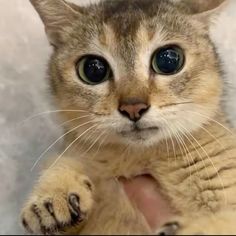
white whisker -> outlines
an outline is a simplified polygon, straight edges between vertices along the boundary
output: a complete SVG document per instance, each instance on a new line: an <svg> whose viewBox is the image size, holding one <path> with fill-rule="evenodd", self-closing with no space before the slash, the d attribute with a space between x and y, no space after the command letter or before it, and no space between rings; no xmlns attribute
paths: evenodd
<svg viewBox="0 0 236 236"><path fill-rule="evenodd" d="M187 146L184 140L181 135L177 132L176 134L181 143L183 148L185 152L186 157L188 162L188 166L190 167L190 163L189 156L190 158L193 162L193 158L192 155ZM189 168L190 180L192 180L192 175L191 168ZM182 154L183 156L184 159L184 154Z"/></svg>
<svg viewBox="0 0 236 236"><path fill-rule="evenodd" d="M98 154L102 146L109 135L111 133L107 133L107 135L104 135L104 137L100 143L97 150L93 156L90 158L92 159Z"/></svg>
<svg viewBox="0 0 236 236"><path fill-rule="evenodd" d="M185 111L188 112L193 113L207 119L208 120L209 120L215 123L216 124L217 124L232 135L234 137L235 137L235 133L234 133L228 128L227 127L216 120L212 118L198 112L190 111Z"/></svg>
<svg viewBox="0 0 236 236"><path fill-rule="evenodd" d="M189 154L188 149L185 144L183 140L179 134L178 133L174 134L174 130L171 127L171 126L167 120L163 118L163 120L165 120L166 125L171 129L173 134L175 137L178 144L180 150L183 157L184 159L184 155L183 150L185 151L187 159L188 165L190 165L190 162L188 158L189 157L188 152ZM192 178L192 175L191 170L189 170L190 178Z"/></svg>
<svg viewBox="0 0 236 236"><path fill-rule="evenodd" d="M167 152L168 166L170 166L170 154L169 145L168 141L167 136L165 133L161 128L160 130L165 139L166 149Z"/></svg>
<svg viewBox="0 0 236 236"><path fill-rule="evenodd" d="M182 127L194 140L202 150L205 154L210 162L212 166L216 172L217 175L220 181L221 185L222 186L225 198L225 202L227 206L227 199L226 197L224 184L222 179L221 176L220 176L218 171L210 157L206 150L199 142L186 128L182 126Z"/></svg>
<svg viewBox="0 0 236 236"><path fill-rule="evenodd" d="M74 149L76 153L77 151L77 147L80 146L82 147L80 149L82 150L84 146L85 146L87 141L88 141L91 136L97 132L97 128L93 129L95 130L90 130L91 132L86 133L83 138L84 139L78 140L78 141L74 146L71 151L72 154L74 154L73 149Z"/></svg>
<svg viewBox="0 0 236 236"><path fill-rule="evenodd" d="M89 140L98 130L98 128L95 128L95 129L88 133L87 134L83 139L84 140L82 140L75 146L81 145L82 150L83 148L86 144L86 143L90 141Z"/></svg>
<svg viewBox="0 0 236 236"><path fill-rule="evenodd" d="M227 152L227 158L230 159L230 157L229 153L226 148L225 145L224 145L218 140L216 136L211 133L211 132L201 125L196 123L191 120L191 122L189 119L185 118L187 121L192 123L197 126L205 132L217 142L217 144L219 144L222 149L225 150L226 154Z"/></svg>
<svg viewBox="0 0 236 236"><path fill-rule="evenodd" d="M80 113L78 112L85 113L90 113L90 112L83 110L53 110L51 111L47 111L35 114L36 115L31 116L20 122L19 121L19 125L21 125L26 122L36 118L40 116L51 114L63 112L76 112Z"/></svg>
<svg viewBox="0 0 236 236"><path fill-rule="evenodd" d="M99 140L106 132L105 130L104 132L103 132L99 135L98 136L95 140L89 147L82 155L86 155L95 145Z"/></svg>
<svg viewBox="0 0 236 236"><path fill-rule="evenodd" d="M72 129L67 132L61 136L48 147L37 159L37 160L31 169L31 173L32 172L41 160L46 153L56 144L67 135L80 128L84 126L93 122L94 121L89 121L85 123L75 127L75 128Z"/></svg>
<svg viewBox="0 0 236 236"><path fill-rule="evenodd" d="M198 150L194 144L190 139L188 135L188 134L185 133L186 131L185 132L180 129L180 131L183 136L187 139L190 144L191 144L198 155L198 156L201 160L202 161L204 166L204 170L205 170L208 176L209 179L209 173L206 167L204 158L203 158L201 154ZM194 163L194 159L191 152L188 153L190 153L192 162ZM197 167L194 164L196 173L198 173ZM178 123L180 128L182 127L182 129L183 129L182 125L179 123ZM202 184L201 185L201 189L203 189Z"/></svg>
<svg viewBox="0 0 236 236"><path fill-rule="evenodd" d="M201 160L202 161L204 166L204 170L205 170L208 177L208 180L210 176L206 166L205 161L203 157L197 148L194 144L195 143L191 141L190 137L192 136L191 133L180 124L179 125L181 127L185 130L185 132L181 130L182 135L187 139L190 144L191 144L198 155L198 156ZM200 146L198 145L200 148L201 146L200 144Z"/></svg>
<svg viewBox="0 0 236 236"><path fill-rule="evenodd" d="M58 127L62 127L74 121L76 121L86 118L90 118L88 117L94 118L93 115L86 115L84 116L78 117L67 121L62 123L58 125Z"/></svg>
<svg viewBox="0 0 236 236"><path fill-rule="evenodd" d="M72 142L68 146L61 154L53 163L49 168L49 169L53 168L65 153L78 141L81 137L92 129L98 126L100 124L95 124L97 125L94 125L86 130L80 135Z"/></svg>
<svg viewBox="0 0 236 236"><path fill-rule="evenodd" d="M177 161L176 158L177 160L176 151L176 147L175 147L173 139L171 134L169 125L166 119L161 115L160 117L166 124L166 129L169 134L171 141L174 154L175 159L175 163L177 166ZM171 130L173 134L174 136L173 130Z"/></svg>

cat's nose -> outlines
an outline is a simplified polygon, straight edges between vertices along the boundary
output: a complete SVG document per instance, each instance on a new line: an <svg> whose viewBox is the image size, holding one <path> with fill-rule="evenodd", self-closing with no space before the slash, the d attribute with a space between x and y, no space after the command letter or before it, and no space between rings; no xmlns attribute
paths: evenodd
<svg viewBox="0 0 236 236"><path fill-rule="evenodd" d="M131 120L131 121L136 122L140 120L145 113L149 110L150 106L146 104L146 103L136 99L131 99L124 101L120 104L119 108L119 112L124 116Z"/></svg>

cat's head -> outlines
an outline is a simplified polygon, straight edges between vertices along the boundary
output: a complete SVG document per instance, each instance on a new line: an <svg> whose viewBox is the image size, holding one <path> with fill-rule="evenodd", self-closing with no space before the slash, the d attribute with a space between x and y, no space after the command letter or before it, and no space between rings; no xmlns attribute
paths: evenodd
<svg viewBox="0 0 236 236"><path fill-rule="evenodd" d="M212 21L219 13L223 7L222 0L185 0L176 2L169 0L109 0L83 7L68 3L62 0L31 0L44 22L49 40L54 47L54 51L50 65L50 78L52 89L61 110L80 110L80 112L67 112L63 113L67 120L84 117L77 120L77 125L87 122L86 129L99 128L99 134L110 134L113 141L143 145L149 145L179 133L191 132L196 130L215 116L218 110L222 93L222 82L220 78L220 68L216 52L209 36L209 29ZM81 130L77 136L84 136Z"/></svg>

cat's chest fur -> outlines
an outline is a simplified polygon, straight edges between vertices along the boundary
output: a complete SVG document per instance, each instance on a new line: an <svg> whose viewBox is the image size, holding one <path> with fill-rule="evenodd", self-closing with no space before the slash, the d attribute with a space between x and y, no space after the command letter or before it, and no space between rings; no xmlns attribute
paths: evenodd
<svg viewBox="0 0 236 236"><path fill-rule="evenodd" d="M101 186L101 193L105 191L109 193L113 191L113 189L121 187L117 183L120 177L131 179L141 175L150 175L155 179L160 193L169 203L174 212L179 213L188 212L189 210L198 212L199 207L205 211L213 212L221 207L221 201L224 197L224 189L222 189L222 180L215 173L217 169L228 164L225 162L217 162L218 157L214 157L213 163L216 166L211 168L212 162L206 158L202 161L198 151L198 152L194 149L186 155L181 155L184 153L177 151L176 156L163 150L163 155L160 149L152 149L144 151L130 151L127 149L119 150L113 149L105 149L95 158L91 158L91 154L83 158L84 165L93 180L100 189ZM208 149L212 149L211 155L214 156L218 151L214 142L209 144ZM223 180L223 181L227 186L227 181ZM223 158L221 155L219 158Z"/></svg>
<svg viewBox="0 0 236 236"><path fill-rule="evenodd" d="M191 183L192 193L190 194L187 190L182 191L182 183L184 189L186 186L186 181L190 181L188 177L190 174L188 168L182 168L187 165L186 160L182 159L175 160L175 158L170 156L166 160L166 153L163 157L158 151L150 150L145 152L139 151L133 153L126 150L121 154L120 151L113 150L113 151L104 149L100 154L98 158L93 160L88 157L84 159L84 164L96 185L101 187L103 194L104 190L110 193L115 185L116 188L122 187L115 184L121 178L131 179L137 177L137 176L148 175L152 176L155 180L160 193L168 201L170 206L174 206L173 211L179 212L181 207L178 206L179 200L187 198L189 199L193 198L188 195L194 195L193 192L197 192L198 190L194 183ZM197 205L192 207L197 208ZM111 185L113 181L114 185Z"/></svg>

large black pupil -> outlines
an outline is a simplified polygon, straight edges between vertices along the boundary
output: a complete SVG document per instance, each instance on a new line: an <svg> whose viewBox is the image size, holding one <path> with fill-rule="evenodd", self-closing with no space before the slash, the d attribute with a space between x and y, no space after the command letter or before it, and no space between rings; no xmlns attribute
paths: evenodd
<svg viewBox="0 0 236 236"><path fill-rule="evenodd" d="M88 80L95 83L102 82L106 76L107 74L107 70L108 70L106 62L101 59L95 58L91 58L87 59L84 65L84 72Z"/></svg>
<svg viewBox="0 0 236 236"><path fill-rule="evenodd" d="M181 58L179 52L175 49L170 48L168 49L163 49L158 52L156 56L156 62L159 70L164 73L167 74L169 74L174 73L180 69L181 65Z"/></svg>

